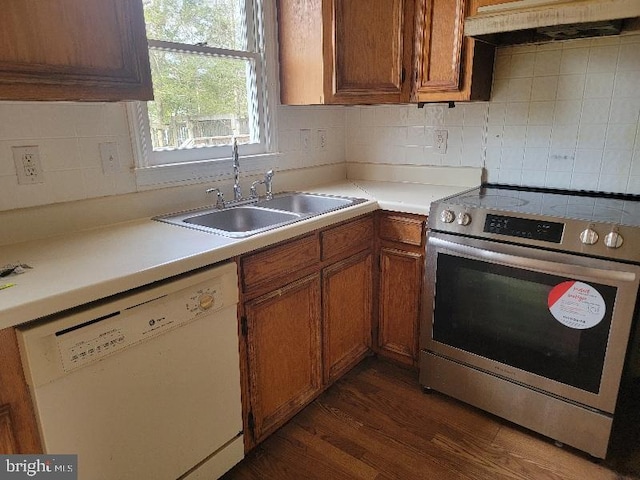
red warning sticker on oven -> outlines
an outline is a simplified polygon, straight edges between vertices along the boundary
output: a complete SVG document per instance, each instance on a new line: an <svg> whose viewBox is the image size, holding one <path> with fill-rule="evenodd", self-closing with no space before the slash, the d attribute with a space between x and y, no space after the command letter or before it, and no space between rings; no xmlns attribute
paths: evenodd
<svg viewBox="0 0 640 480"><path fill-rule="evenodd" d="M606 309L604 300L601 294L592 286L582 282L576 281L567 281L559 284L552 288L548 296L548 306L551 313L559 322L568 327L576 329L586 329L596 326L604 317Z"/></svg>

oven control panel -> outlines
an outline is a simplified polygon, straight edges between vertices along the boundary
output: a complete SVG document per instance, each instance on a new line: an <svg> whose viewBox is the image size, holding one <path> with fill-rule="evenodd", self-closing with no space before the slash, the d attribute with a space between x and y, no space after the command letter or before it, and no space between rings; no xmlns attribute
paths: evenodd
<svg viewBox="0 0 640 480"><path fill-rule="evenodd" d="M612 260L640 263L640 195L610 194L583 191L575 192L552 189L521 187L488 184L431 203L428 218L428 231L439 232L466 237L498 241Z"/></svg>
<svg viewBox="0 0 640 480"><path fill-rule="evenodd" d="M457 205L447 204L434 204L431 209L428 221L428 229L446 233L490 239L503 240L510 238L513 243L528 245L616 260L632 261L640 263L640 249L633 247L640 244L640 228L604 222L592 222L569 219L565 221L553 221L534 215L507 215L495 210L491 212L480 209L472 209Z"/></svg>
<svg viewBox="0 0 640 480"><path fill-rule="evenodd" d="M555 243L561 243L564 227L564 223L527 219L509 216L486 214L483 232L543 241Z"/></svg>

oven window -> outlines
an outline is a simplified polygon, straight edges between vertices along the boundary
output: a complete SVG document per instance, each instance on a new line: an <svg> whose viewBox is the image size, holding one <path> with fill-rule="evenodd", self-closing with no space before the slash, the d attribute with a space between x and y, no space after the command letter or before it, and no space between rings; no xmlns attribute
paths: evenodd
<svg viewBox="0 0 640 480"><path fill-rule="evenodd" d="M566 326L555 318L550 311L548 303L549 294L554 287L573 279L439 253L437 262L435 308L433 327L434 340L538 375L594 393L598 393L602 373L616 292L615 287L588 282L603 297L605 310L602 320L591 328L579 329Z"/></svg>

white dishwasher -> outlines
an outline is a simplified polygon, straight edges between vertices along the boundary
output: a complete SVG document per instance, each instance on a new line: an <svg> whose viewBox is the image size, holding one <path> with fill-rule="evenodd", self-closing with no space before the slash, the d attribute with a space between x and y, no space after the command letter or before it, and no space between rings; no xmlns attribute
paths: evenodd
<svg viewBox="0 0 640 480"><path fill-rule="evenodd" d="M238 286L235 264L229 263L159 283L20 328L19 340L23 364L34 402L45 452L52 454L78 454L79 480L214 479L220 476L243 458L242 424L237 321Z"/></svg>

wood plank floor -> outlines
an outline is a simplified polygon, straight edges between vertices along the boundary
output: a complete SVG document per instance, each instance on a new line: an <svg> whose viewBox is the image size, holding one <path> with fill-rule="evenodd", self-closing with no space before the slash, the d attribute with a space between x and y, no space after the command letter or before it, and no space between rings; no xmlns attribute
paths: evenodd
<svg viewBox="0 0 640 480"><path fill-rule="evenodd" d="M603 480L640 478L625 459L596 463L586 455L569 448L558 448L550 440L438 393L424 394L419 387L416 374L374 358L370 358L361 363L283 427L250 453L245 460L224 476L224 480L247 479L308 480L319 479L359 479L368 480L399 479L554 480Z"/></svg>

